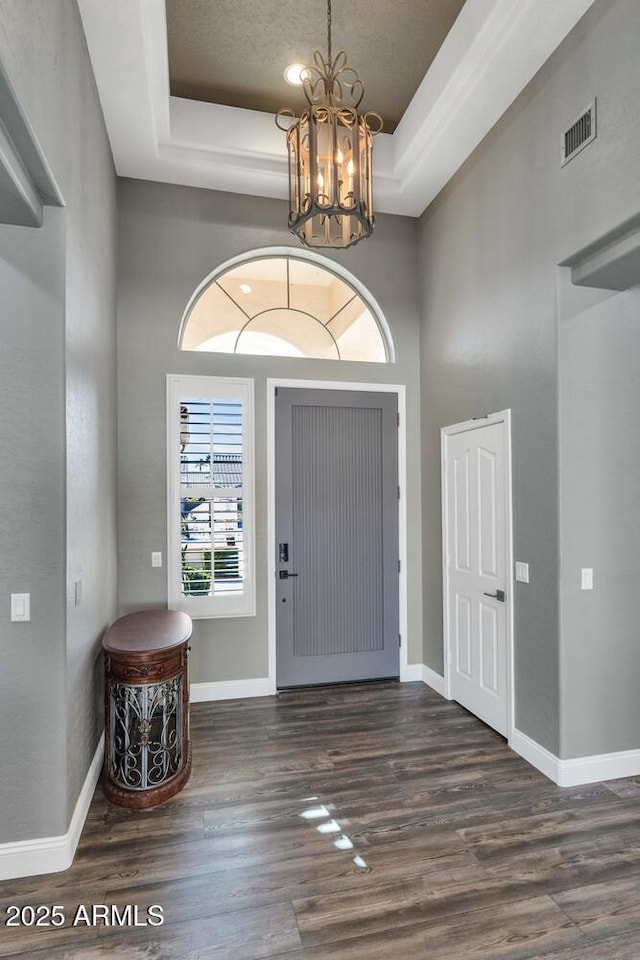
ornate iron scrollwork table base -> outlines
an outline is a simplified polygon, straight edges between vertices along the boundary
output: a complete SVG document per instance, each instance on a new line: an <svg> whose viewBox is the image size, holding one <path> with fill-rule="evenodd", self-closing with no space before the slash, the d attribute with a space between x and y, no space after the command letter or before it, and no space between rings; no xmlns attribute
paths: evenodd
<svg viewBox="0 0 640 960"><path fill-rule="evenodd" d="M107 798L117 804L131 808L146 808L157 805L175 795L186 784L191 768L191 747L189 733L188 643L193 627L188 614L167 610L145 610L123 616L110 627L103 640L105 664L105 723L106 733L103 787Z"/></svg>

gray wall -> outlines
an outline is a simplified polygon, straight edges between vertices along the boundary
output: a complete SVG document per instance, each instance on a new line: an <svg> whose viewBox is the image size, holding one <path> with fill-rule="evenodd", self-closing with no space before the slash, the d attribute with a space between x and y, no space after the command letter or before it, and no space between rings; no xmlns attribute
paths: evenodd
<svg viewBox="0 0 640 960"><path fill-rule="evenodd" d="M2 755L0 842L65 833L96 746L100 727L99 672L96 668L102 629L116 615L115 428L115 175L75 0L0 0L0 56L65 199L64 210L48 210L42 230L6 227L0 233L0 273L3 326L1 389L4 409L5 455L0 466L2 551L0 555L0 595L7 611L9 592L30 591L32 596L32 623L2 625L3 730ZM82 579L82 604L74 608L67 604L67 581Z"/></svg>
<svg viewBox="0 0 640 960"><path fill-rule="evenodd" d="M0 419L0 531L1 658L0 681L0 807L3 813L0 829L0 842L63 833L66 808L66 746L64 662L64 558L65 536L64 491L64 212L47 208L40 230L0 225L0 296L2 323L2 349L0 353L0 391L3 413ZM31 622L9 623L9 594L31 592ZM41 783L47 783L46 798L42 790Z"/></svg>
<svg viewBox="0 0 640 960"><path fill-rule="evenodd" d="M440 672L443 668L440 542L439 428L445 425L510 406L513 412L514 556L530 564L531 584L516 586L515 614L516 727L557 754L591 753L606 739L610 749L624 749L634 718L621 707L604 739L594 733L603 716L598 710L582 738L575 732L585 721L586 703L601 703L597 671L585 667L576 674L576 661L601 663L602 632L596 628L581 632L586 620L569 612L576 596L563 596L563 631L561 635L559 608L559 492L558 443L565 443L567 432L558 437L557 263L640 209L640 122L638 37L640 33L640 7L635 0L601 0L589 12L422 218L419 256L423 303L422 366L424 625L425 662ZM563 169L559 165L560 135L594 96L598 97L599 139ZM640 669L640 655L619 639L628 659L609 668L612 676ZM609 476L611 499L617 496L616 480ZM600 340L601 357L614 347ZM620 300L609 320L624 311ZM585 464L576 460L572 480ZM571 352L562 347L567 364L572 362ZM563 527L563 544L570 532ZM577 631L568 641L566 630ZM567 395L574 389L567 379Z"/></svg>
<svg viewBox="0 0 640 960"><path fill-rule="evenodd" d="M409 543L409 662L421 662L420 493L419 431L419 317L416 272L416 221L398 217L379 217L374 239L333 256L366 285L380 304L392 330L398 358L395 365L355 363L177 352L178 325L189 297L202 279L221 263L239 253L268 246L294 244L286 228L287 206L284 202L127 180L119 183L120 237L118 332L119 432L119 587L121 611L167 603L166 568L151 569L150 551L166 549L166 465L165 378L167 373L253 376L256 382L256 449L257 617L195 621L190 679L199 682L267 676L266 411L266 378L275 376L353 381L407 384Z"/></svg>
<svg viewBox="0 0 640 960"><path fill-rule="evenodd" d="M637 579L640 566L640 515L638 489L640 470L640 376L640 287L595 303L575 303L576 298L563 297L559 329L559 397L562 557L561 584L561 667L562 701L561 756L568 757L640 748L640 700L638 696L640 603ZM580 567L594 568L594 591L580 590Z"/></svg>

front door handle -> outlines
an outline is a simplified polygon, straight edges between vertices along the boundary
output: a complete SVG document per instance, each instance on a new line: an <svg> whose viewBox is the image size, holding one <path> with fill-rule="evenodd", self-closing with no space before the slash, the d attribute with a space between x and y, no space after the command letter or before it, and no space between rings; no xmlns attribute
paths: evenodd
<svg viewBox="0 0 640 960"><path fill-rule="evenodd" d="M285 570L281 570L280 572L279 570L279 580L283 580L298 576L298 573L291 573Z"/></svg>
<svg viewBox="0 0 640 960"><path fill-rule="evenodd" d="M490 593L484 592L484 596L490 597L496 599L500 602L505 602L505 590L498 589L495 593Z"/></svg>

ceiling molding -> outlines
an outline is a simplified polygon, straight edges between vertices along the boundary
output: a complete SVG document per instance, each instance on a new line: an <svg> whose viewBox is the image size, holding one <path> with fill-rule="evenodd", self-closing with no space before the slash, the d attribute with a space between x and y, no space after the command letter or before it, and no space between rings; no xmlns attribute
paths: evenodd
<svg viewBox="0 0 640 960"><path fill-rule="evenodd" d="M272 116L261 112L170 97L165 6L163 0L78 0L117 172L122 176L277 198L288 197L286 148L283 134L276 127ZM375 142L375 210L419 217L595 0L467 0L393 135L379 134Z"/></svg>

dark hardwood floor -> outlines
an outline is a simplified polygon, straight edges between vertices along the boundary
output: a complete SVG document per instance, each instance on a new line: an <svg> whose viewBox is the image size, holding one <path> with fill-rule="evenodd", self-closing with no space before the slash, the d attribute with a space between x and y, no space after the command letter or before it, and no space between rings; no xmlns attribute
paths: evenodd
<svg viewBox="0 0 640 960"><path fill-rule="evenodd" d="M135 813L109 805L98 787L72 869L64 873L0 883L3 924L0 933L0 956L55 960L205 960L518 960L640 960L640 778L561 790L510 751L501 738L455 704L444 701L422 684L383 683L291 693L274 698L195 705L192 709L193 775L183 792L159 808ZM67 921L60 928L6 927L6 907L10 905L61 905ZM87 926L78 905L116 907L124 920L126 905L138 906L137 926ZM163 906L164 925L145 926L151 904Z"/></svg>

